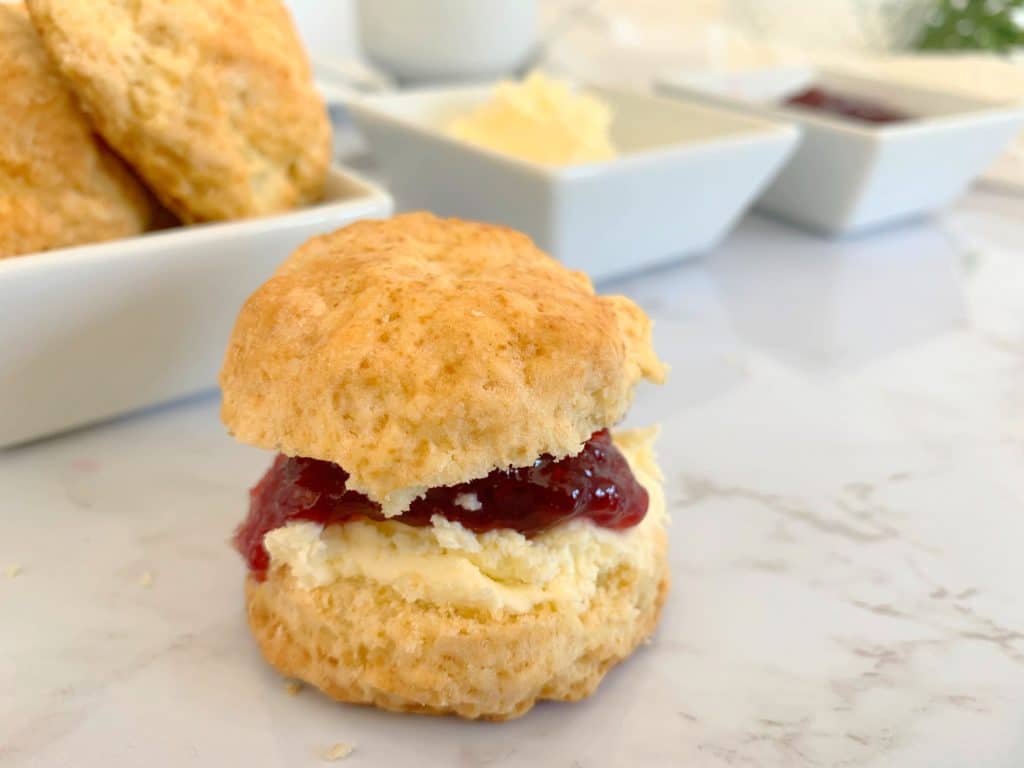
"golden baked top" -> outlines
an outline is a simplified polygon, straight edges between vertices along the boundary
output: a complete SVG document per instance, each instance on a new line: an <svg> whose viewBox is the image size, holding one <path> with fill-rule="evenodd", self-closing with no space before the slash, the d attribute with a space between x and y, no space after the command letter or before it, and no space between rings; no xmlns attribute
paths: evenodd
<svg viewBox="0 0 1024 768"><path fill-rule="evenodd" d="M54 248L133 235L145 230L153 214L151 199L130 172L96 137L47 55L22 5L0 4L0 258Z"/></svg>
<svg viewBox="0 0 1024 768"><path fill-rule="evenodd" d="M527 465L544 452L559 457L576 454L593 432L617 422L626 412L639 379L664 380L664 367L653 352L650 319L625 296L597 296L584 273L569 271L535 247L527 237L510 229L417 213L376 221L363 221L309 241L292 254L242 308L230 341L220 379L223 392L222 420L238 439L260 447L335 462L350 473L348 485L380 503L386 515L398 514L429 487L450 485L483 476L496 468Z"/></svg>
<svg viewBox="0 0 1024 768"><path fill-rule="evenodd" d="M324 106L314 87L306 56L282 0L30 0L28 9L45 45L105 140L135 167L165 205L185 222L247 217L283 210L320 197L330 156L330 130Z"/></svg>

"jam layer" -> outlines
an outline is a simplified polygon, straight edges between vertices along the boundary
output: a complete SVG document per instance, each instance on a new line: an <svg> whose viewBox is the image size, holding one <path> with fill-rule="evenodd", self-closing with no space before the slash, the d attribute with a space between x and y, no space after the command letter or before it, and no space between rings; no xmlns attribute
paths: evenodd
<svg viewBox="0 0 1024 768"><path fill-rule="evenodd" d="M639 524L648 509L648 493L634 477L627 461L613 443L607 429L593 434L578 455L557 460L546 454L527 467L491 471L486 477L453 486L434 488L412 503L407 511L391 520L414 526L428 526L433 515L440 515L478 533L499 529L513 529L529 537L572 518L584 517L605 528L622 529ZM265 534L293 520L308 520L326 525L364 519L385 520L378 505L362 494L345 488L349 476L338 464L312 459L279 455L259 483L251 490L249 515L235 533L235 545L256 575L264 574L270 562L262 542Z"/></svg>

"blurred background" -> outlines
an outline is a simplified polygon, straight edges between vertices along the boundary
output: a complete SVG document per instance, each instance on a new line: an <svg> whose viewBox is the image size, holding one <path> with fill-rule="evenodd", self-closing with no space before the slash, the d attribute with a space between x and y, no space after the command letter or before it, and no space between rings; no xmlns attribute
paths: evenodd
<svg viewBox="0 0 1024 768"><path fill-rule="evenodd" d="M587 82L647 89L656 77L670 71L739 71L773 65L806 64L830 66L999 101L1024 101L1024 0L445 0L428 4L407 0L288 0L312 57L317 78L328 99L343 102L352 91L384 91L401 85L489 79L523 73L533 67ZM987 176L1018 190L1024 186L1024 143L1019 142ZM339 153L344 157L355 136L339 131Z"/></svg>
<svg viewBox="0 0 1024 768"><path fill-rule="evenodd" d="M366 58L397 71L410 63L389 58L388 46L401 33L420 40L409 47L424 50L436 45L435 57L451 56L442 34L424 40L425 26L473 25L478 33L490 19L495 28L488 36L492 55L501 55L500 39L522 35L526 17L536 21L535 38L519 40L524 59L567 74L638 85L668 67L741 68L783 61L861 62L898 69L908 77L953 79L994 94L1024 96L1024 78L1018 68L1024 6L1019 0L662 0L451 0L427 5L400 0L288 0L306 41L326 80L334 67L347 67ZM468 77L494 73L474 73L471 61L460 71L453 69L449 75ZM386 19L409 21L386 25Z"/></svg>

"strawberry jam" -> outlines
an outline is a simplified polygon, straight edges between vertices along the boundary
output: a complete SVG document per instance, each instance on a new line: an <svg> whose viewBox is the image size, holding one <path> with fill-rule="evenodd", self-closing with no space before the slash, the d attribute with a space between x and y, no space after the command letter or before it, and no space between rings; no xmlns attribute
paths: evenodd
<svg viewBox="0 0 1024 768"><path fill-rule="evenodd" d="M622 529L637 525L646 515L649 495L634 477L625 458L613 444L607 429L593 434L578 455L558 460L546 454L527 467L491 471L486 477L453 486L433 488L412 503L407 511L390 519L414 526L428 526L433 515L441 515L479 533L497 529L513 529L529 537L570 519L582 516L605 528ZM307 458L279 455L259 483L251 490L249 515L235 533L235 545L256 575L262 577L268 566L268 555L263 546L263 535L293 520L307 520L326 525L362 519L385 520L378 505L362 494L345 488L349 473L334 463Z"/></svg>
<svg viewBox="0 0 1024 768"><path fill-rule="evenodd" d="M899 122L910 119L909 115L867 99L832 92L819 87L813 86L786 99L787 105L804 107L821 111L863 122L881 124Z"/></svg>

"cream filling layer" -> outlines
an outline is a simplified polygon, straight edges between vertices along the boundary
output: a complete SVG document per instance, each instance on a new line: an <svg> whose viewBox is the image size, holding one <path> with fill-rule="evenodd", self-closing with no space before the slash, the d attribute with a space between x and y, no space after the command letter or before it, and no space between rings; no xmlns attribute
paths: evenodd
<svg viewBox="0 0 1024 768"><path fill-rule="evenodd" d="M646 573L659 568L658 540L667 521L660 471L652 451L657 427L619 432L613 438L649 495L649 511L640 525L620 531L603 528L580 518L557 526L530 539L515 531L500 530L477 534L438 515L428 527L412 527L399 522L358 521L326 526L298 520L267 533L263 541L271 559L271 568L286 564L300 584L307 588L322 587L342 578L363 578L392 588L405 599L501 613L524 613L543 603L562 609L585 611L596 591L600 574L623 564Z"/></svg>

